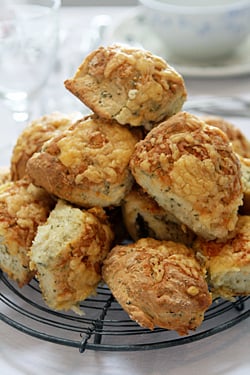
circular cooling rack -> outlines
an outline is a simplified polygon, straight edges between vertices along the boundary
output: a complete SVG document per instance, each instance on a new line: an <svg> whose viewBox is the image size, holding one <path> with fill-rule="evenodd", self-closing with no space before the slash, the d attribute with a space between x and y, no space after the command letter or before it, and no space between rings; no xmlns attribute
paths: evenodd
<svg viewBox="0 0 250 375"><path fill-rule="evenodd" d="M250 316L250 296L238 297L232 302L221 299L216 299L205 314L204 320L198 329L186 336L179 336L176 332L157 327L152 331L141 327L135 322L131 320L127 314L116 301L112 294L106 285L99 285L96 295L89 298L82 302L80 306L83 313L81 316L73 312L60 312L49 309L44 302L41 293L38 283L35 278L23 288L19 288L15 282L9 280L0 269L0 320L6 323L20 331L36 338L57 344L78 348L82 354L86 349L104 351L138 351L164 348L186 344L206 338L228 329ZM221 114L249 120L249 101L242 98L210 98L205 97L198 101L194 100L186 103L187 109L204 113ZM246 121L245 130L249 138L249 126ZM245 125L241 123L242 130Z"/></svg>
<svg viewBox="0 0 250 375"><path fill-rule="evenodd" d="M11 281L1 272L0 277L0 319L18 330L37 338L54 343L78 348L81 353L86 349L108 351L137 351L163 348L185 344L202 339L228 329L250 316L250 297L238 297L234 303L220 299L215 300L207 311L203 322L197 330L187 336L180 336L175 332L160 328L156 328L152 331L141 327L135 322L131 320L126 313L115 300L110 291L105 285L100 285L97 290L97 294L81 303L81 309L84 314L80 316L74 313L57 312L49 309L44 303L37 281L33 279L30 284L20 289L15 283Z"/></svg>

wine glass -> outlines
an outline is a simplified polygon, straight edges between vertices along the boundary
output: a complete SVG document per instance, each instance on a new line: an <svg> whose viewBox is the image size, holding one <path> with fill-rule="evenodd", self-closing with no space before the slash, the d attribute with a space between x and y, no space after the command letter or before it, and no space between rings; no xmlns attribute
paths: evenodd
<svg viewBox="0 0 250 375"><path fill-rule="evenodd" d="M59 29L58 22L61 0L2 0L0 7L0 97L6 105L11 111L14 122L18 131L22 126L30 117L32 102L40 93L54 67L58 42Z"/></svg>

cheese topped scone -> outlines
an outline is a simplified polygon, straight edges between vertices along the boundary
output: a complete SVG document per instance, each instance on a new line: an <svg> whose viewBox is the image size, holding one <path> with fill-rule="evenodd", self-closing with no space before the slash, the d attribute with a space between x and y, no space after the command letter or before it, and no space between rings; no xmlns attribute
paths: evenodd
<svg viewBox="0 0 250 375"><path fill-rule="evenodd" d="M161 58L150 53L142 49L117 45L105 47L101 47L90 53L79 67L74 77L65 81L66 88L70 91L94 112L101 117L108 119L114 119L121 124L129 124L133 126L142 126L149 127L158 122L178 112L182 107L187 95L183 79L181 75L177 72Z"/></svg>
<svg viewBox="0 0 250 375"><path fill-rule="evenodd" d="M208 125L198 117L186 112L180 112L151 130L145 138L136 145L130 164L132 172L138 184L142 186L158 203L162 207L173 214L183 223L197 234L207 239L224 238L234 229L238 218L237 213L243 197L241 178L241 171L239 159L233 151L227 136L220 129Z"/></svg>
<svg viewBox="0 0 250 375"><path fill-rule="evenodd" d="M25 176L26 172L26 165L28 160L35 152L39 151L44 143L58 133L66 129L75 122L82 117L79 113L72 113L68 115L58 112L53 113L49 114L32 121L22 132L19 136L13 149L11 157L11 168L10 172L12 180L16 180L20 179Z"/></svg>
<svg viewBox="0 0 250 375"><path fill-rule="evenodd" d="M28 252L35 236L39 225L45 222L51 210L54 206L54 201L44 189L36 187L29 182L23 179L15 182L11 181L5 184L0 187L0 268L21 287L28 283L34 277L34 272L29 269L29 259Z"/></svg>
<svg viewBox="0 0 250 375"><path fill-rule="evenodd" d="M35 154L28 160L27 167L27 173L35 185L42 186L49 192L58 197L84 207L89 207L98 206L105 207L113 205L119 205L122 199L132 186L133 180L129 167L129 163L131 155L138 140L139 134L137 130L133 132L126 127L121 126L115 122L107 121L94 116L89 116L75 124L64 132L45 143L41 151Z"/></svg>
<svg viewBox="0 0 250 375"><path fill-rule="evenodd" d="M205 313L212 301L205 278L205 272L196 259L193 251L184 245L170 241L161 241L149 238L139 239L136 243L125 245L118 245L113 248L105 260L102 270L103 278L119 303L132 319L142 326L152 330L157 326L176 331L181 335L188 334L188 330L194 330L202 323Z"/></svg>

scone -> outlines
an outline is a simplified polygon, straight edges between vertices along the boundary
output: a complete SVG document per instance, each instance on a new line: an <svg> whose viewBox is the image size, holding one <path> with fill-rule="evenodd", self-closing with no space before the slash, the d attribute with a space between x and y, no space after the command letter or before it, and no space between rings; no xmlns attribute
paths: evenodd
<svg viewBox="0 0 250 375"><path fill-rule="evenodd" d="M141 239L135 243L124 246L118 245L113 248L105 260L102 270L103 278L109 287L118 302L129 315L131 319L136 321L140 325L152 330L157 326L176 331L181 335L187 335L189 330L195 330L203 321L205 312L211 304L211 296L205 278L204 270L196 260L193 251L182 244L178 244L170 241L161 241L149 238Z"/></svg>
<svg viewBox="0 0 250 375"><path fill-rule="evenodd" d="M95 292L97 285L101 279L101 268L102 262L110 249L113 238L113 234L103 209L99 208L94 208L85 211L71 205L61 200L59 200L55 208L51 213L46 223L38 228L38 231L30 251L30 257L31 261L30 266L36 273L44 300L49 307L56 310L67 310L71 309L80 312L79 306L79 302L83 300Z"/></svg>
<svg viewBox="0 0 250 375"><path fill-rule="evenodd" d="M211 125L217 127L226 133L232 145L234 152L244 157L249 158L250 156L250 143L249 141L239 128L230 122L220 117L216 116L203 116L202 119L209 125Z"/></svg>
<svg viewBox="0 0 250 375"><path fill-rule="evenodd" d="M240 162L233 150L226 134L219 129L208 125L198 117L186 112L180 112L151 130L145 138L136 145L130 164L132 172L138 184L154 198L161 207L172 213L183 223L198 235L207 239L224 238L234 229L237 221L237 213L243 197L242 188Z"/></svg>
<svg viewBox="0 0 250 375"><path fill-rule="evenodd" d="M28 283L34 275L34 272L30 270L28 252L37 231L38 226L46 221L50 211L54 205L54 201L43 189L36 187L25 180L20 180L15 182L8 182L0 187L0 268L21 287Z"/></svg>
<svg viewBox="0 0 250 375"><path fill-rule="evenodd" d="M215 241L206 241L203 239L197 239L194 244L194 248L197 254L197 259L204 264L208 272L208 282L214 297L222 297L230 300L234 297L240 295L250 295L250 216L239 216L239 219L233 235L228 238L225 242Z"/></svg>
<svg viewBox="0 0 250 375"><path fill-rule="evenodd" d="M23 131L19 136L15 145L12 152L11 161L11 180L17 180L25 176L26 170L26 164L28 159L36 152L40 150L43 144L53 136L59 132L65 129L82 117L79 113L73 113L69 114L69 115L57 112L43 116L31 122Z"/></svg>
<svg viewBox="0 0 250 375"><path fill-rule="evenodd" d="M175 242L180 242L190 246L194 238L194 233L177 219L172 213L168 212L159 206L155 200L141 189L136 183L130 192L125 197L122 203L122 212L123 220L128 232L133 240L135 241L143 237L149 237L161 240L171 240Z"/></svg>
<svg viewBox="0 0 250 375"><path fill-rule="evenodd" d="M88 116L75 124L64 132L45 143L41 151L33 155L28 161L26 171L34 184L43 187L49 192L58 197L84 207L89 207L98 206L105 207L113 205L119 205L124 196L131 188L133 180L129 167L129 163L131 155L138 140L138 131L134 133L127 128L115 123L101 119L95 116Z"/></svg>
<svg viewBox="0 0 250 375"><path fill-rule="evenodd" d="M104 118L109 119L114 119L121 124L129 124L133 126L138 126L143 125L146 127L158 122L165 118L174 114L180 110L186 99L187 94L182 76L177 72L162 59L142 49L135 48L118 45L97 48L87 56L77 70L74 77L65 81L65 87L77 97L95 113Z"/></svg>

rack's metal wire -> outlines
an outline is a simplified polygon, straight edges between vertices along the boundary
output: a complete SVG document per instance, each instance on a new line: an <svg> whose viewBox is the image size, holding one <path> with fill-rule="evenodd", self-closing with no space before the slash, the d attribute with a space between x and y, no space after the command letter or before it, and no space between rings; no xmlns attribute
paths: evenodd
<svg viewBox="0 0 250 375"><path fill-rule="evenodd" d="M231 327L250 316L250 297L239 297L234 303L219 299L215 301L206 313L204 321L198 330L186 336L180 336L174 332L159 328L152 331L141 327L130 319L115 300L110 291L105 285L99 285L96 296L86 299L81 305L81 309L85 314L81 316L72 313L59 312L51 310L44 304L38 284L35 279L28 285L20 289L1 272L0 277L0 319L20 331L37 338L54 343L78 348L82 354L86 349L108 351L134 351L164 348L193 342L218 333Z"/></svg>

